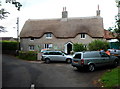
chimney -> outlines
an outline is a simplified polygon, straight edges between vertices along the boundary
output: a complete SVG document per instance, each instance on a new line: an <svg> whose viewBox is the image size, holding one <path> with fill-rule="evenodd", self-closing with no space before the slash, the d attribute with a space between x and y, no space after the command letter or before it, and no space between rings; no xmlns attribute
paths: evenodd
<svg viewBox="0 0 120 89"><path fill-rule="evenodd" d="M96 12L97 16L100 16L99 4L98 6L98 10Z"/></svg>
<svg viewBox="0 0 120 89"><path fill-rule="evenodd" d="M66 11L66 7L63 7L62 16L62 18L68 18L68 12Z"/></svg>

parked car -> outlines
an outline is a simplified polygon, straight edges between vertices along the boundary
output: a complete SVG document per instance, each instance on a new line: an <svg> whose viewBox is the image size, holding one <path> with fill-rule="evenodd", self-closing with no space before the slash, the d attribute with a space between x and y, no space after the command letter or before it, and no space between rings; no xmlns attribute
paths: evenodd
<svg viewBox="0 0 120 89"><path fill-rule="evenodd" d="M108 49L110 52L110 54L115 56L119 58L120 60L120 50L116 49Z"/></svg>
<svg viewBox="0 0 120 89"><path fill-rule="evenodd" d="M72 63L72 66L77 68L79 70L83 68L86 68L90 71L94 71L96 67L99 67L109 65L114 65L115 67L118 66L119 62L119 59L117 57L110 55L110 56L105 53L106 52L94 51L86 51L84 52L77 52L73 55L73 59L71 65Z"/></svg>
<svg viewBox="0 0 120 89"><path fill-rule="evenodd" d="M66 61L67 63L71 63L72 61L72 56L68 55L67 56L64 52L60 51L47 51L43 53L42 56L41 60L44 61L46 62L44 63L50 63L52 61Z"/></svg>

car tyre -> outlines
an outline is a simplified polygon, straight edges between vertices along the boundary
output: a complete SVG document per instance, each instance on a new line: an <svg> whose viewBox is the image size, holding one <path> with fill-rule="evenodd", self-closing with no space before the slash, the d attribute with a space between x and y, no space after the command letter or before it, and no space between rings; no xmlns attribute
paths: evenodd
<svg viewBox="0 0 120 89"><path fill-rule="evenodd" d="M91 63L88 67L88 71L93 72L95 70L95 66L92 64Z"/></svg>
<svg viewBox="0 0 120 89"><path fill-rule="evenodd" d="M114 62L114 67L117 67L119 63L116 59Z"/></svg>
<svg viewBox="0 0 120 89"><path fill-rule="evenodd" d="M66 62L70 64L72 61L69 57L67 60L66 58Z"/></svg>
<svg viewBox="0 0 120 89"><path fill-rule="evenodd" d="M45 59L45 63L48 64L50 63L50 59L46 58L48 59Z"/></svg>
<svg viewBox="0 0 120 89"><path fill-rule="evenodd" d="M81 68L80 67L76 67L78 71L79 70L80 72Z"/></svg>

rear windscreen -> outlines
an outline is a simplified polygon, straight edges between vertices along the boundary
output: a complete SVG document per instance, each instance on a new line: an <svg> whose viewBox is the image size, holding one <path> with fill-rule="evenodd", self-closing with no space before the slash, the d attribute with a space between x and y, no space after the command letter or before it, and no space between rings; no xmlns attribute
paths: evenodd
<svg viewBox="0 0 120 89"><path fill-rule="evenodd" d="M81 59L81 54L76 54L74 57L74 58Z"/></svg>

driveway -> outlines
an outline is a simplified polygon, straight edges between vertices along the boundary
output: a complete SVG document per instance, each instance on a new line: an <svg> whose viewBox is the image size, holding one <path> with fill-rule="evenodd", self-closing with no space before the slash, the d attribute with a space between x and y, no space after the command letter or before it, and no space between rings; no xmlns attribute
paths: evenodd
<svg viewBox="0 0 120 89"><path fill-rule="evenodd" d="M46 64L42 62L32 62L21 60L12 56L7 55L3 55L2 58L2 86L5 87L25 87L29 89L30 89L31 84L34 84L35 86L36 87L96 87L93 83L94 80L98 79L98 77L107 69L103 70L98 70L94 72L85 72L77 71L77 69L72 67L70 64L62 63L54 63ZM36 89L38 88L34 88Z"/></svg>

